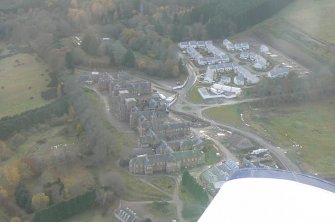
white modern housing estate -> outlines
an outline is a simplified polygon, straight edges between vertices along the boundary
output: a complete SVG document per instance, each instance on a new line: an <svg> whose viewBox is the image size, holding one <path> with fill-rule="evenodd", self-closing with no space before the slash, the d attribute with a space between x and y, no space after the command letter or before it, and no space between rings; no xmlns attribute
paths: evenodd
<svg viewBox="0 0 335 222"><path fill-rule="evenodd" d="M203 88L199 88L198 91L200 95L204 100L213 99L223 98L228 99L232 99L238 97L241 93L242 92L241 88L234 87L228 86L221 84L213 84L212 86L208 88L204 87Z"/></svg>
<svg viewBox="0 0 335 222"><path fill-rule="evenodd" d="M178 45L181 50L185 50L192 60L196 61L198 65L202 66L207 65L226 63L230 61L229 57L224 51L219 48L215 46L214 46L212 41L191 41L187 42L180 42ZM209 53L213 55L211 56L204 56L196 49L201 49L205 50Z"/></svg>
<svg viewBox="0 0 335 222"><path fill-rule="evenodd" d="M250 46L248 42L244 42L240 43L236 43L234 46L236 51L245 51L250 49Z"/></svg>
<svg viewBox="0 0 335 222"><path fill-rule="evenodd" d="M235 51L235 49L234 44L227 39L225 39L224 41L223 39L223 44L228 51Z"/></svg>
<svg viewBox="0 0 335 222"><path fill-rule="evenodd" d="M253 52L242 51L240 54L240 59L247 60L253 62L253 67L257 69L266 69L268 65L268 61L263 57L260 55Z"/></svg>
<svg viewBox="0 0 335 222"><path fill-rule="evenodd" d="M237 73L237 75L239 75L243 76L246 80L247 83L250 84L256 84L260 81L259 77L258 77L250 72L249 70L241 66L238 66L237 68L236 66L235 73Z"/></svg>

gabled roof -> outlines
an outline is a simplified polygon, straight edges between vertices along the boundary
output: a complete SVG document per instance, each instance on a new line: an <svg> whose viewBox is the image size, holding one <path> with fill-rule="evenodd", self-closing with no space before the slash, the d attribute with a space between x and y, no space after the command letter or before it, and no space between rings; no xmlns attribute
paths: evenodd
<svg viewBox="0 0 335 222"><path fill-rule="evenodd" d="M115 216L120 218L117 219L121 219L122 222L140 222L141 220L136 214L136 213L129 208L123 207L121 207L115 211Z"/></svg>

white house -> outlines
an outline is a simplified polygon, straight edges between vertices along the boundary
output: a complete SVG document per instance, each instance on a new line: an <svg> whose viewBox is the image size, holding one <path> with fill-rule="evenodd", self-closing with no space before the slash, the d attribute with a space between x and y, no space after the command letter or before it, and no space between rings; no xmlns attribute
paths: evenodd
<svg viewBox="0 0 335 222"><path fill-rule="evenodd" d="M205 44L207 48L213 45L213 41L205 41Z"/></svg>
<svg viewBox="0 0 335 222"><path fill-rule="evenodd" d="M234 44L227 39L226 39L224 40L223 41L223 45L225 46L228 51L235 51L235 49Z"/></svg>
<svg viewBox="0 0 335 222"><path fill-rule="evenodd" d="M204 57L196 50L196 49L192 47L188 47L187 50L187 52L191 58L191 59L196 60L200 61L198 60Z"/></svg>
<svg viewBox="0 0 335 222"><path fill-rule="evenodd" d="M202 66L209 64L208 63L207 59L202 57L203 58L198 58L197 63Z"/></svg>
<svg viewBox="0 0 335 222"><path fill-rule="evenodd" d="M189 47L196 48L198 47L197 41L189 41Z"/></svg>
<svg viewBox="0 0 335 222"><path fill-rule="evenodd" d="M206 83L210 83L210 84L214 82L214 75L216 70L214 65L214 67L212 66L208 66L205 74L204 81Z"/></svg>
<svg viewBox="0 0 335 222"><path fill-rule="evenodd" d="M133 212L130 208L122 207L115 210L114 215L120 222L140 222L141 220L134 211Z"/></svg>
<svg viewBox="0 0 335 222"><path fill-rule="evenodd" d="M189 43L187 42L180 42L179 44L178 42L178 47L182 50L184 50L188 48L189 47Z"/></svg>
<svg viewBox="0 0 335 222"><path fill-rule="evenodd" d="M259 82L259 78L255 75L253 75L250 71L245 68L241 66L239 66L235 68L235 72L239 77L239 75L244 77L246 79L247 83L251 84L255 84Z"/></svg>
<svg viewBox="0 0 335 222"><path fill-rule="evenodd" d="M240 59L247 60L249 59L249 53L244 51L243 50L240 54Z"/></svg>
<svg viewBox="0 0 335 222"><path fill-rule="evenodd" d="M222 84L230 84L231 82L231 77L226 76L222 76L220 82Z"/></svg>
<svg viewBox="0 0 335 222"><path fill-rule="evenodd" d="M240 75L235 76L234 79L234 84L239 86L243 86L245 84L244 81L244 76L239 74Z"/></svg>
<svg viewBox="0 0 335 222"><path fill-rule="evenodd" d="M259 55L258 54L255 58L255 62L253 66L254 68L259 69L266 69L266 68L268 64L267 60L263 57Z"/></svg>
<svg viewBox="0 0 335 222"><path fill-rule="evenodd" d="M238 43L234 45L236 51L245 51L250 49L250 46L248 42L241 42L243 43Z"/></svg>
<svg viewBox="0 0 335 222"><path fill-rule="evenodd" d="M228 86L221 84L214 84L210 87L210 91L214 94L222 94L226 92L233 93L237 95L241 94L242 91L241 88L234 87Z"/></svg>
<svg viewBox="0 0 335 222"><path fill-rule="evenodd" d="M205 41L198 41L197 43L197 47L202 48L206 48L206 46Z"/></svg>
<svg viewBox="0 0 335 222"><path fill-rule="evenodd" d="M230 59L228 55L224 55L222 56L221 57L221 62L227 63L231 60Z"/></svg>
<svg viewBox="0 0 335 222"><path fill-rule="evenodd" d="M225 56L226 54L220 49L213 45L208 45L207 48L207 50L217 56Z"/></svg>
<svg viewBox="0 0 335 222"><path fill-rule="evenodd" d="M264 54L268 54L269 52L269 48L265 45L261 45L260 48L260 52Z"/></svg>
<svg viewBox="0 0 335 222"><path fill-rule="evenodd" d="M258 55L256 53L252 52L250 52L249 55L249 60L253 62L256 61Z"/></svg>

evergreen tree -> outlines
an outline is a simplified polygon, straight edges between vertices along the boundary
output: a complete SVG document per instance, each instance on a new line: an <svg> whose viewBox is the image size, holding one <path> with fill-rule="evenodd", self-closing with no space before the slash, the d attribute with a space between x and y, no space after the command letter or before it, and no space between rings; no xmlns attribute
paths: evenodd
<svg viewBox="0 0 335 222"><path fill-rule="evenodd" d="M129 49L125 55L123 59L123 65L129 67L135 67L136 61L134 53L132 52L133 51Z"/></svg>
<svg viewBox="0 0 335 222"><path fill-rule="evenodd" d="M67 52L65 56L65 64L66 68L72 71L73 72L75 67L74 62L74 58L72 53L71 52Z"/></svg>
<svg viewBox="0 0 335 222"><path fill-rule="evenodd" d="M114 54L112 49L109 49L108 53L110 62L110 65L114 65L116 61L115 60Z"/></svg>
<svg viewBox="0 0 335 222"><path fill-rule="evenodd" d="M31 203L31 196L28 190L24 184L20 182L15 191L15 199L18 206L23 209L28 213L30 213L32 212Z"/></svg>

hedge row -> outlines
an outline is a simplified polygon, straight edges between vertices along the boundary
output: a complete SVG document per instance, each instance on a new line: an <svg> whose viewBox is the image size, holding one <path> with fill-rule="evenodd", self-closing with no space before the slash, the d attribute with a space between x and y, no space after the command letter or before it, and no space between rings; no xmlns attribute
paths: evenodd
<svg viewBox="0 0 335 222"><path fill-rule="evenodd" d="M96 194L94 190L85 193L74 198L56 204L46 209L36 212L33 218L33 222L58 222L71 217L87 210L94 206L96 197Z"/></svg>
<svg viewBox="0 0 335 222"><path fill-rule="evenodd" d="M68 111L68 97L62 97L44 106L36 109L35 109L10 117L5 117L0 120L0 139L7 139L14 134L22 130L28 129L32 126L36 124L43 123L50 119L53 116L61 116Z"/></svg>

